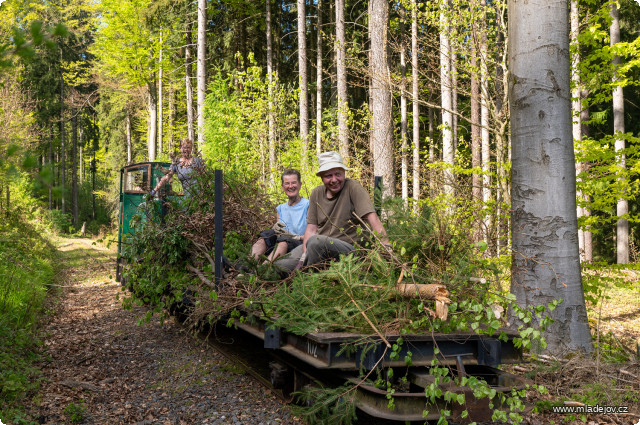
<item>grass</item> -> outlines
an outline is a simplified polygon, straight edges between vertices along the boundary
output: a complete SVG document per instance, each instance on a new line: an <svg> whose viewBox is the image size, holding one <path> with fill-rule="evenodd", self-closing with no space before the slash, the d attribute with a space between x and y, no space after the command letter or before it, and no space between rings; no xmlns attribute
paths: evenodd
<svg viewBox="0 0 640 425"><path fill-rule="evenodd" d="M47 293L47 289L55 277L55 251L41 226L13 212L8 216L0 220L0 419L6 422L20 424L29 422L24 413L22 406L24 399L35 392L39 386L40 372L33 365L40 358L39 347L41 343L37 335L37 325Z"/></svg>

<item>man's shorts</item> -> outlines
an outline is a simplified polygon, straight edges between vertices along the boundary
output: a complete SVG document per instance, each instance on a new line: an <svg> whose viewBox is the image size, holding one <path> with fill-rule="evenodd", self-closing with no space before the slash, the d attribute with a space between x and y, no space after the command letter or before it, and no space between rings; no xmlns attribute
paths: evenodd
<svg viewBox="0 0 640 425"><path fill-rule="evenodd" d="M275 248L279 242L287 242L287 252L289 252L298 246L302 245L302 241L293 239L287 236L277 235L273 229L267 229L259 234L260 237L264 239L267 249L264 255L268 256Z"/></svg>

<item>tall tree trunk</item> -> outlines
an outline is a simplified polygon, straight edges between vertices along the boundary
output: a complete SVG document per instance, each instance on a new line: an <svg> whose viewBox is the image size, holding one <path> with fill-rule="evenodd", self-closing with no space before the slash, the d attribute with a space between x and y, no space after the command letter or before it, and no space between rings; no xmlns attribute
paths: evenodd
<svg viewBox="0 0 640 425"><path fill-rule="evenodd" d="M55 168L53 152L53 124L49 121L49 144L48 148L49 164L51 168L51 181L48 188L48 206L49 210L53 210L53 193L52 189L55 184Z"/></svg>
<svg viewBox="0 0 640 425"><path fill-rule="evenodd" d="M169 109L169 133L170 131L169 140L170 151L175 146L176 128L176 87L173 83L170 86L170 91L169 98L170 96Z"/></svg>
<svg viewBox="0 0 640 425"><path fill-rule="evenodd" d="M563 302L550 314L555 321L547 328L546 338L548 350L552 353L581 350L591 352L592 346L582 286L577 235L575 164L571 126L568 0L547 1L543 3L509 0L509 61L511 68L509 99L511 113L512 149L512 223L513 249L511 290L521 307L547 303L551 300L562 298Z"/></svg>
<svg viewBox="0 0 640 425"><path fill-rule="evenodd" d="M61 174L60 178L61 196L61 210L62 214L66 214L65 186L66 175L65 156L65 132L64 109L64 83L62 69L61 67L60 74L60 139L61 143L60 166L60 170ZM62 64L62 51L60 51L60 58Z"/></svg>
<svg viewBox="0 0 640 425"><path fill-rule="evenodd" d="M204 125L205 121L204 110L204 106L206 90L206 31L207 21L206 0L198 0L198 26L197 49L197 126L198 148L201 149L204 145Z"/></svg>
<svg viewBox="0 0 640 425"><path fill-rule="evenodd" d="M471 136L472 168L479 170L482 166L481 134L480 103L481 94L480 91L480 71L478 65L477 43L478 35L476 22L471 22L473 37L471 44L471 49L470 56L472 73L471 74L471 87L470 108L471 130ZM472 197L474 201L482 201L482 177L480 173L474 172L472 176ZM476 234L477 241L481 238L481 234Z"/></svg>
<svg viewBox="0 0 640 425"><path fill-rule="evenodd" d="M455 158L455 152L457 148L458 142L458 82L457 59L457 47L454 46L454 43L451 43L450 48L451 74L451 90L452 102L451 100L452 108L452 135L454 154Z"/></svg>
<svg viewBox="0 0 640 425"><path fill-rule="evenodd" d="M394 154L391 113L392 109L392 98L389 84L390 80L390 73L387 56L387 33L389 14L389 4L387 0L371 0L370 4L369 27L369 34L371 42L371 109L372 113L371 134L371 143L372 147L374 175L383 177L384 188L383 197L394 197L395 189Z"/></svg>
<svg viewBox="0 0 640 425"><path fill-rule="evenodd" d="M84 181L85 174L84 157L84 151L83 140L84 128L80 125L79 132L79 153L78 157L79 167L79 182L81 186Z"/></svg>
<svg viewBox="0 0 640 425"><path fill-rule="evenodd" d="M148 161L155 161L156 157L157 122L157 104L156 81L151 81L147 83L148 93L148 105L149 117L147 137L147 143Z"/></svg>
<svg viewBox="0 0 640 425"><path fill-rule="evenodd" d="M581 113L581 84L579 74L580 55L577 49L572 51L572 117L573 121L572 132L574 141L579 142L583 139L582 134L582 126L580 121ZM570 0L571 45L578 46L579 24L579 12L577 0ZM581 260L585 262L585 251L584 247L585 241L585 235L583 230L578 228L578 237ZM578 204L577 207L577 213L578 221L584 214L584 208ZM576 165L576 172L577 178L579 181L579 175L583 169L582 164L578 162ZM584 197L579 190L577 193L577 199L580 200Z"/></svg>
<svg viewBox="0 0 640 425"><path fill-rule="evenodd" d="M482 23L480 31L480 53L479 57L480 63L480 123L482 172L482 199L484 204L487 205L491 202L491 185L490 164L491 160L489 122L489 106L488 67L488 53L486 29L487 28L486 13L486 0L481 0L481 9ZM486 214L484 221L484 236L487 243L490 239L491 223L491 214Z"/></svg>
<svg viewBox="0 0 640 425"><path fill-rule="evenodd" d="M267 60L268 90L269 101L268 102L268 134L269 156L269 171L271 186L275 185L276 154L275 150L276 146L275 135L275 123L273 97L274 79L273 61L272 40L271 11L271 0L266 0L266 26Z"/></svg>
<svg viewBox="0 0 640 425"><path fill-rule="evenodd" d="M302 145L302 168L306 170L307 164L307 149L309 138L308 98L308 85L307 62L306 33L306 0L297 0L298 49L299 85L300 92L299 99L299 112L300 134Z"/></svg>
<svg viewBox="0 0 640 425"><path fill-rule="evenodd" d="M192 25L190 21L187 25L185 37L186 41L185 56L185 70L186 96L187 126L188 138L193 141L195 140L195 134L193 110L193 99L192 76L192 52L191 48L192 44Z"/></svg>
<svg viewBox="0 0 640 425"><path fill-rule="evenodd" d="M323 42L322 31L322 4L323 0L318 0L317 5L317 48L316 65L317 69L316 78L316 154L320 155L322 148L322 79L323 75L322 58L323 50L322 46Z"/></svg>
<svg viewBox="0 0 640 425"><path fill-rule="evenodd" d="M161 28L160 40L159 63L158 88L158 154L162 156L163 150L163 43L162 30Z"/></svg>
<svg viewBox="0 0 640 425"><path fill-rule="evenodd" d="M337 99L338 144L340 153L344 160L348 163L349 159L348 113L347 82L346 61L346 48L345 27L344 12L345 0L336 0L335 4L336 18L336 44L335 48L336 56Z"/></svg>
<svg viewBox="0 0 640 425"><path fill-rule="evenodd" d="M131 117L130 113L129 108L126 109L125 126L126 137L127 159L127 164L132 164L132 146L131 133L132 135L131 128Z"/></svg>
<svg viewBox="0 0 640 425"><path fill-rule="evenodd" d="M442 118L442 127L443 161L446 167L444 171L444 190L446 194L453 195L454 189L454 180L453 167L455 160L455 153L453 135L453 104L451 80L451 68L450 51L451 53L449 34L448 4L447 0L441 0L440 7L440 80L441 96Z"/></svg>
<svg viewBox="0 0 640 425"><path fill-rule="evenodd" d="M401 33L400 50L401 84L400 91L401 89L401 181L402 197L406 208L408 205L409 190L408 173L407 132L408 125L407 120L406 70L406 46L405 25L406 13L403 7L400 5L400 29Z"/></svg>
<svg viewBox="0 0 640 425"><path fill-rule="evenodd" d="M593 260L593 242L592 233L589 229L584 232L584 260L590 264ZM582 125L581 133L583 138L589 138L589 127L587 123L590 121L590 112L588 107L581 108L580 121ZM581 98L585 100L588 96L588 91L584 89L581 92ZM585 207L583 211L586 217L591 215L590 208ZM588 205L589 201L589 197L585 195L584 200ZM589 166L586 161L582 166Z"/></svg>
<svg viewBox="0 0 640 425"><path fill-rule="evenodd" d="M416 207L420 196L420 133L419 110L419 84L418 61L418 35L417 12L417 4L416 0L412 0L412 39L411 43L412 69L412 98L413 146L413 196Z"/></svg>
<svg viewBox="0 0 640 425"><path fill-rule="evenodd" d="M78 198L78 184L77 161L78 130L77 119L77 112L74 108L73 112L72 125L72 168L71 172L72 178L72 217L74 226L78 226L79 211Z"/></svg>
<svg viewBox="0 0 640 425"><path fill-rule="evenodd" d="M625 148L625 138L621 135L625 132L624 111L624 98L622 86L616 85L618 78L614 73L613 82L615 86L612 93L613 103L613 131L616 136L615 147L616 154L618 158L618 165L623 171L626 167ZM629 264L629 221L624 216L628 215L628 201L623 198L619 198L617 202L617 215L618 217L616 231L616 251L618 264ZM620 41L620 29L619 14L616 2L610 3L610 14L612 18L610 29L610 44L612 46ZM612 61L613 65L616 70L621 65L621 60L619 56L615 56Z"/></svg>

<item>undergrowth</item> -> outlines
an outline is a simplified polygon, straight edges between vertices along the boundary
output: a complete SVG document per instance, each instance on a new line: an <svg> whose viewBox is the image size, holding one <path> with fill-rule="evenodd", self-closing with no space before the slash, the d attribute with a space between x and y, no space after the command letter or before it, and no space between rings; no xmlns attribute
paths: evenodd
<svg viewBox="0 0 640 425"><path fill-rule="evenodd" d="M37 389L39 385L40 371L33 366L40 356L37 348L40 344L37 334L37 327L48 286L54 279L55 250L49 241L48 234L49 225L35 202L18 190L14 190L13 207L8 211L3 211L3 216L0 222L0 418L7 423L28 423L22 406L24 399Z"/></svg>

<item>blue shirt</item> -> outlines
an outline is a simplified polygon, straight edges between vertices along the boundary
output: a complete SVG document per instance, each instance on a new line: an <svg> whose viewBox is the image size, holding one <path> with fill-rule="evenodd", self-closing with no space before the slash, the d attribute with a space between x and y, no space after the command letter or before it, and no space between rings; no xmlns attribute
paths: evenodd
<svg viewBox="0 0 640 425"><path fill-rule="evenodd" d="M277 206L276 208L281 221L285 223L286 229L289 233L303 236L307 225L307 211L309 207L309 200L305 198L301 198L299 202L293 206L289 206L288 202Z"/></svg>

